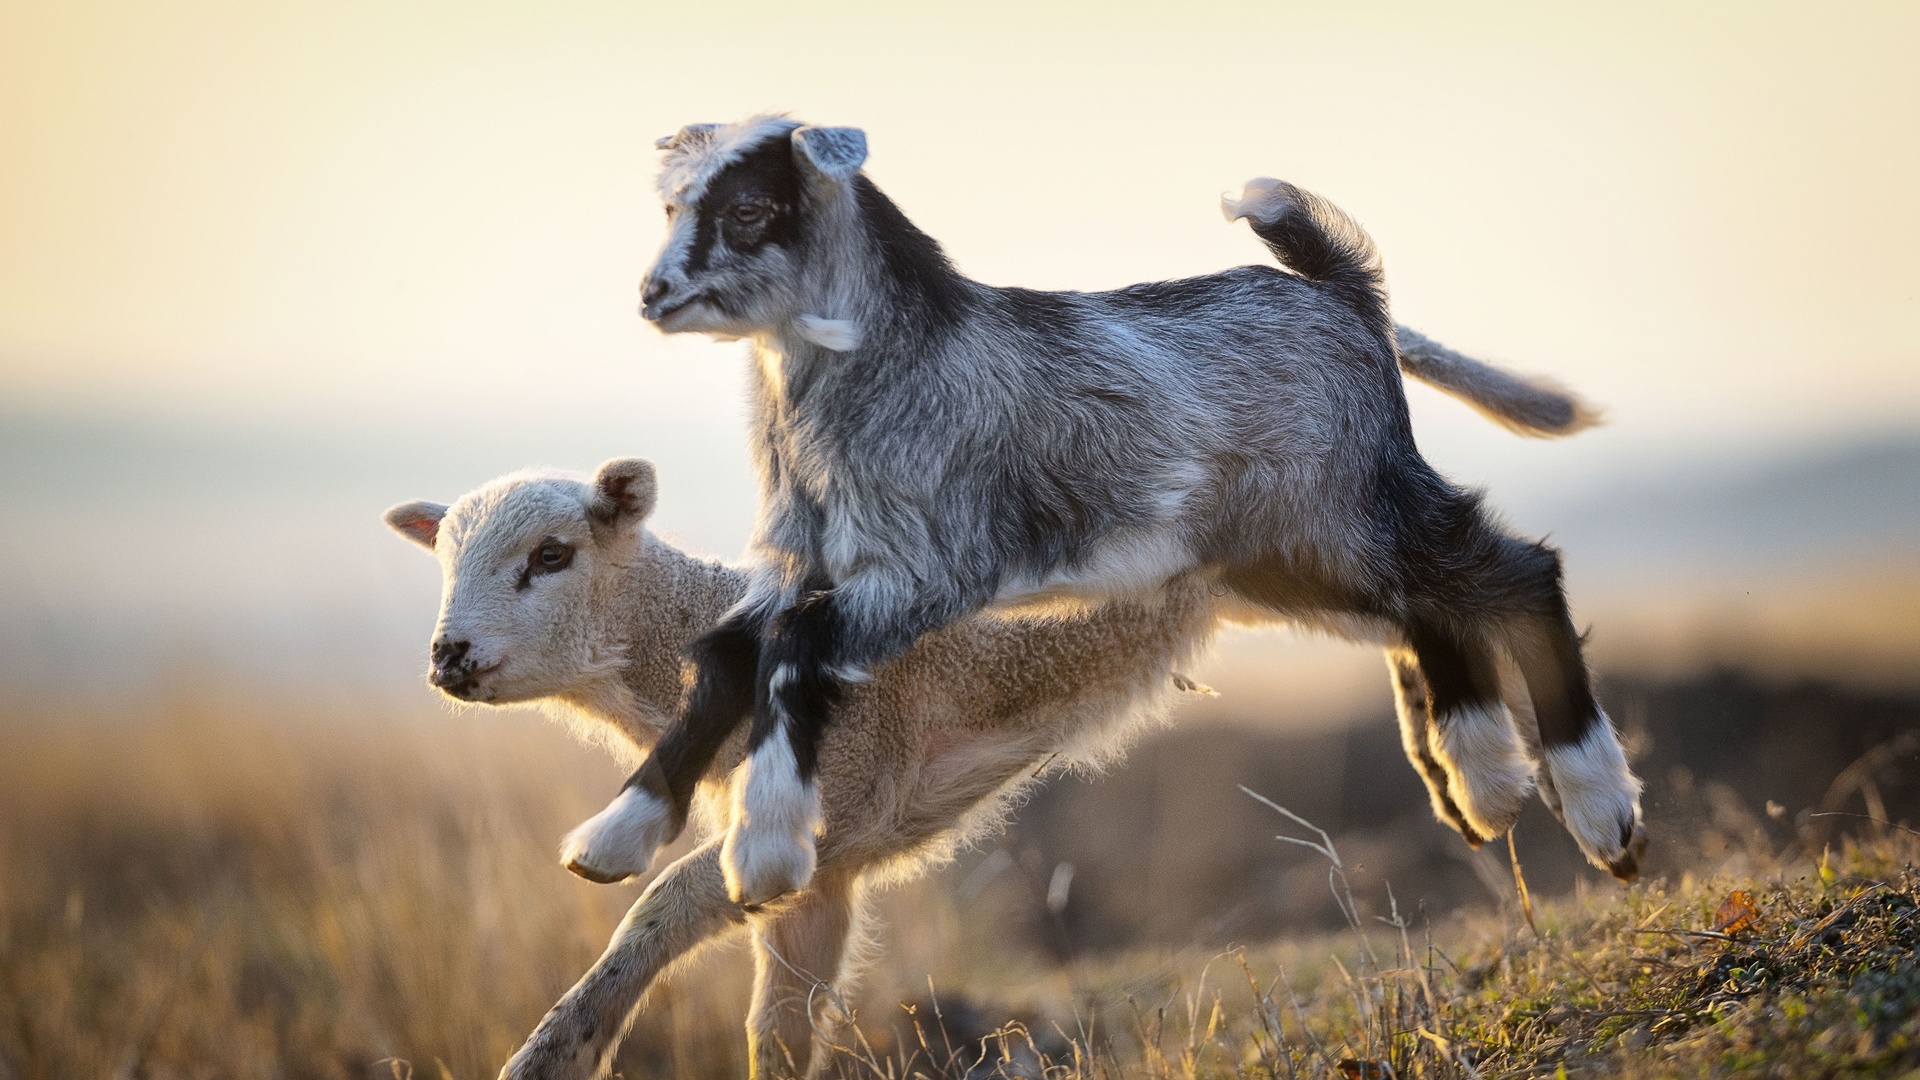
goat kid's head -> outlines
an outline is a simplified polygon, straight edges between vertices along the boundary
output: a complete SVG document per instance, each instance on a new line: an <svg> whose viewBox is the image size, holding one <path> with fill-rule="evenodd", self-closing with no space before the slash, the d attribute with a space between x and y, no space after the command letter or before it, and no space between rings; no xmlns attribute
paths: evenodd
<svg viewBox="0 0 1920 1080"><path fill-rule="evenodd" d="M465 701L502 704L561 694L607 667L617 646L618 598L635 570L641 525L656 503L657 482L651 462L629 458L606 461L589 482L559 474L517 473L488 484L448 506L416 501L393 507L383 517L391 528L437 555L443 570L443 599L431 646L430 682L450 696Z"/></svg>
<svg viewBox="0 0 1920 1080"><path fill-rule="evenodd" d="M641 285L642 315L665 333L701 332L731 339L790 329L824 347L845 350L858 346L858 331L848 312L810 308L835 306L824 272L838 261L851 262L835 240L856 221L855 183L867 153L864 133L854 128L810 127L780 116L758 116L731 125L693 124L657 144L667 152L658 184L668 217L668 237Z"/></svg>

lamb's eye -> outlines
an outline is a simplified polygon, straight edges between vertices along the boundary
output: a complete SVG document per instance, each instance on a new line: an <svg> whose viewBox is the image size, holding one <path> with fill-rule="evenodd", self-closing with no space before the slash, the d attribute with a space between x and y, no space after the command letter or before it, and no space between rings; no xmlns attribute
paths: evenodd
<svg viewBox="0 0 1920 1080"><path fill-rule="evenodd" d="M734 220L744 224L749 224L759 221L765 216L766 208L758 203L743 203L732 206L731 213Z"/></svg>
<svg viewBox="0 0 1920 1080"><path fill-rule="evenodd" d="M570 565L574 552L574 547L558 541L549 541L542 544L532 552L529 561L530 568L545 572L554 572L564 569Z"/></svg>

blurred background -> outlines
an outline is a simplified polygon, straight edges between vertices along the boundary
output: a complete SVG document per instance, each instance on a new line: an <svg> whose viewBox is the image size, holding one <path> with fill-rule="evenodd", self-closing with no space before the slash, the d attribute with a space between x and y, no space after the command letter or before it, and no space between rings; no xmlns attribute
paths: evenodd
<svg viewBox="0 0 1920 1080"><path fill-rule="evenodd" d="M631 893L564 881L546 847L617 782L613 770L533 719L448 711L422 677L439 584L433 563L380 526L379 511L405 498L449 499L503 471L644 454L662 470L656 529L694 549L730 557L743 547L755 500L743 446L743 346L661 337L635 315L637 282L662 235L652 141L684 125L772 109L869 132L871 176L974 277L997 284L1092 290L1265 260L1256 240L1219 220L1217 195L1254 175L1280 175L1336 200L1382 248L1398 318L1475 356L1560 379L1607 408L1608 425L1561 443L1521 441L1422 386L1409 387L1421 447L1453 479L1481 488L1519 530L1559 544L1611 711L1635 743L1668 869L1711 856L1708 826L1744 836L1827 802L1913 814L1913 746L1897 741L1920 717L1920 221L1920 10L1910 5L1618 4L1588 11L1514 4L864 4L132 3L9 3L0 51L0 728L12 858L0 871L0 930L57 935L130 887L198 911L216 875L194 859L258 841L257 768L299 773L338 842L439 815L526 862L497 872L474 938L494 944L529 911L592 912L561 948L526 943L552 967L488 1039L513 1039L592 954ZM927 927L1000 894L1030 929L1002 943L1044 967L1090 951L1268 936L1327 919L1325 886L1235 788L1256 786L1366 849L1379 878L1438 907L1493 903L1500 877L1433 823L1395 744L1383 666L1373 650L1279 633L1240 633L1199 676L1218 689L1112 779L1054 785L1008 834L901 904ZM1528 818L1520 833L1541 888L1600 887L1550 820ZM903 973L956 962L957 928L899 948ZM1861 784L1834 778L1889 745ZM268 948L263 986L291 976Z"/></svg>

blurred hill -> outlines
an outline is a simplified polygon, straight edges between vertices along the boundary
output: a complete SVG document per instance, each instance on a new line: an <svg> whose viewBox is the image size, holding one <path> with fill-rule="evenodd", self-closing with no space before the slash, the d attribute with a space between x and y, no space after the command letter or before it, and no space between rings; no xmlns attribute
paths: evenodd
<svg viewBox="0 0 1920 1080"><path fill-rule="evenodd" d="M654 456L665 478L656 528L699 551L737 551L753 511L729 486L674 482L737 450L732 432L606 421L450 431L345 421L330 429L13 410L0 422L0 685L14 695L112 694L135 690L182 668L284 689L355 695L413 692L437 600L437 575L419 552L395 540L377 521L383 507L410 497L450 498L498 474L535 463L586 469L617 453ZM1655 668L1672 676L1720 660L1787 674L1817 674L1910 686L1920 670L1920 632L1907 615L1920 600L1920 435L1900 434L1781 448L1768 458L1688 459L1615 469L1570 486L1515 485L1489 494L1522 532L1547 535L1565 551L1577 617L1594 625L1595 660L1609 669ZM1205 676L1224 696L1188 711L1191 720L1333 726L1380 709L1386 700L1378 659L1367 649L1263 633L1228 635Z"/></svg>

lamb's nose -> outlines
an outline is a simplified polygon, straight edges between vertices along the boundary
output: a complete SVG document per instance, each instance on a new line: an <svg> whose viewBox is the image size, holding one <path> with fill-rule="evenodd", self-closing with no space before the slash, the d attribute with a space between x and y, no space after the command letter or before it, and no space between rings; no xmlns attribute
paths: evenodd
<svg viewBox="0 0 1920 1080"><path fill-rule="evenodd" d="M650 279L642 283L641 297L643 305L651 307L657 303L671 292L671 287L661 280L655 279Z"/></svg>
<svg viewBox="0 0 1920 1080"><path fill-rule="evenodd" d="M452 641L441 639L432 644L431 651L431 660L437 674L441 671L460 662L470 650L471 642L467 640Z"/></svg>

